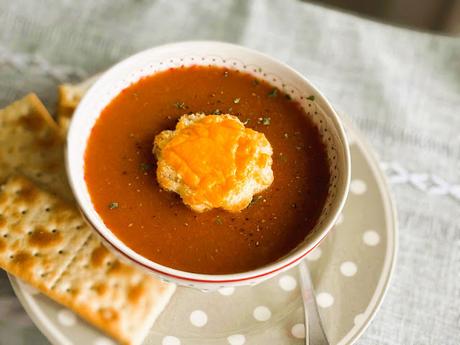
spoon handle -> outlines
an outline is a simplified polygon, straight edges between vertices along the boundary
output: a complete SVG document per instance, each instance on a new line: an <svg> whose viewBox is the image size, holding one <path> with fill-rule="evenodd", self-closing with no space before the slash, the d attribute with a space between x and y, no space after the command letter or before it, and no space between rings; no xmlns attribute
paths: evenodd
<svg viewBox="0 0 460 345"><path fill-rule="evenodd" d="M330 345L330 344L324 331L316 301L313 285L309 269L304 259L299 265L301 290L304 307L305 317L305 333L306 345Z"/></svg>

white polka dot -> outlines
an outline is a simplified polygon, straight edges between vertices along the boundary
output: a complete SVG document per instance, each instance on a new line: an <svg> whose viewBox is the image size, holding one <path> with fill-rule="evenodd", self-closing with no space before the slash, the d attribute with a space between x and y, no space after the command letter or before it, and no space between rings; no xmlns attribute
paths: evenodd
<svg viewBox="0 0 460 345"><path fill-rule="evenodd" d="M339 225L343 223L344 218L343 213L340 213L337 219L336 224L337 225Z"/></svg>
<svg viewBox="0 0 460 345"><path fill-rule="evenodd" d="M230 345L241 345L245 344L246 340L245 336L240 334L234 334L236 335L232 335L228 337L227 336L227 340Z"/></svg>
<svg viewBox="0 0 460 345"><path fill-rule="evenodd" d="M162 340L162 345L181 345L181 341L177 338L173 336L165 336Z"/></svg>
<svg viewBox="0 0 460 345"><path fill-rule="evenodd" d="M321 292L323 293L319 293L316 297L317 303L320 307L325 308L327 308L333 305L334 301L334 299L332 295L326 292Z"/></svg>
<svg viewBox="0 0 460 345"><path fill-rule="evenodd" d="M115 342L107 338L103 337L97 337L93 344L96 345L115 345Z"/></svg>
<svg viewBox="0 0 460 345"><path fill-rule="evenodd" d="M380 241L380 237L378 233L376 231L372 230L367 230L369 231L364 232L363 236L363 240L366 245L372 246L376 246Z"/></svg>
<svg viewBox="0 0 460 345"><path fill-rule="evenodd" d="M341 263L340 269L341 273L345 276L349 277L354 276L357 272L357 266L354 262L348 261Z"/></svg>
<svg viewBox="0 0 460 345"><path fill-rule="evenodd" d="M57 316L59 323L65 326L72 326L76 324L76 317L74 313L67 309L63 309L58 312Z"/></svg>
<svg viewBox="0 0 460 345"><path fill-rule="evenodd" d="M40 293L37 289L28 284L21 281L19 281L19 284L24 291L26 293L32 295L36 295Z"/></svg>
<svg viewBox="0 0 460 345"><path fill-rule="evenodd" d="M265 306L257 306L254 310L253 312L253 316L256 320L261 321L265 321L269 320L271 316L271 312L270 309Z"/></svg>
<svg viewBox="0 0 460 345"><path fill-rule="evenodd" d="M190 321L194 326L198 327L202 327L207 324L208 319L207 315L204 311L200 310L194 310L190 315Z"/></svg>
<svg viewBox="0 0 460 345"><path fill-rule="evenodd" d="M234 287L222 287L224 288L219 288L218 291L221 295L226 296L232 295L234 293L235 289Z"/></svg>
<svg viewBox="0 0 460 345"><path fill-rule="evenodd" d="M364 322L364 314L360 313L362 314L357 314L354 319L354 324L358 326L363 324Z"/></svg>
<svg viewBox="0 0 460 345"><path fill-rule="evenodd" d="M295 278L289 275L285 275L281 277L278 282L282 290L287 291L291 291L295 289L297 285L297 282Z"/></svg>
<svg viewBox="0 0 460 345"><path fill-rule="evenodd" d="M305 338L305 325L300 323L296 324L291 328L291 334L296 338L301 339Z"/></svg>
<svg viewBox="0 0 460 345"><path fill-rule="evenodd" d="M317 247L314 250L309 253L308 254L306 257L307 260L310 261L314 261L318 260L321 256L322 255L322 251L321 248Z"/></svg>
<svg viewBox="0 0 460 345"><path fill-rule="evenodd" d="M354 179L356 180L351 181L350 187L350 191L355 194L362 194L366 192L367 188L366 183L363 181L358 179Z"/></svg>

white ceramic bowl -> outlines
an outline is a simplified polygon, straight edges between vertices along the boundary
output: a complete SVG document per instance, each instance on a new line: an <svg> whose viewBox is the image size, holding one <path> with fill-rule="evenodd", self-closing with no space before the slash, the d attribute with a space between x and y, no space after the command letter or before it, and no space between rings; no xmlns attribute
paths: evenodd
<svg viewBox="0 0 460 345"><path fill-rule="evenodd" d="M78 203L84 217L114 252L165 280L202 289L213 289L221 287L254 284L269 278L295 265L309 252L318 245L332 227L342 209L348 192L350 176L350 156L345 134L339 117L324 96L303 76L288 66L266 55L240 46L217 42L183 42L153 48L139 53L124 60L105 72L86 94L80 103L73 117L68 134L66 163L69 180ZM120 91L141 78L172 67L178 67L182 65L213 65L235 69L252 74L256 77L264 80L284 91L301 104L317 126L326 145L331 175L328 197L325 206L316 226L306 238L292 251L275 262L251 271L234 274L216 275L190 273L164 266L150 260L135 252L116 237L104 223L93 206L84 178L84 155L88 139L92 129L101 112Z"/></svg>

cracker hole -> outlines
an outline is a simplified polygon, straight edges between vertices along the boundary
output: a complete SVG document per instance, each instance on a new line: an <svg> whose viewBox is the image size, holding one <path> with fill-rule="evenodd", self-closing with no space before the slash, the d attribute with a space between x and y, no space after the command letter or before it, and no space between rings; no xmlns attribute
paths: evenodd
<svg viewBox="0 0 460 345"><path fill-rule="evenodd" d="M9 257L10 259L14 259L14 255L10 255Z"/></svg>
<svg viewBox="0 0 460 345"><path fill-rule="evenodd" d="M50 210L50 207L49 207L45 208L46 213L47 212L50 212L51 208Z"/></svg>
<svg viewBox="0 0 460 345"><path fill-rule="evenodd" d="M21 214L25 215L27 213L27 209L24 210L23 211L22 209Z"/></svg>
<svg viewBox="0 0 460 345"><path fill-rule="evenodd" d="M8 238L8 234L3 234L3 238Z"/></svg>
<svg viewBox="0 0 460 345"><path fill-rule="evenodd" d="M51 233L52 232L53 233L57 233L57 229L52 229Z"/></svg>
<svg viewBox="0 0 460 345"><path fill-rule="evenodd" d="M62 254L61 255L65 252L63 250L60 250L59 249L58 254Z"/></svg>

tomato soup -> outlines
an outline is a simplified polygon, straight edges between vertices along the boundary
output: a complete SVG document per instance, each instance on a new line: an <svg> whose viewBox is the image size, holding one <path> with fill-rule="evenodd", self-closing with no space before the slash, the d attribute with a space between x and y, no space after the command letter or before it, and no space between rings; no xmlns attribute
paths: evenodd
<svg viewBox="0 0 460 345"><path fill-rule="evenodd" d="M297 102L269 84L239 71L215 67L193 66L166 70L144 78L123 90L102 112L92 130L85 153L85 178L94 206L107 227L124 243L139 254L162 265L189 272L211 274L227 274L248 271L276 261L296 247L314 227L324 206L330 177L325 147L317 129ZM198 213L185 206L178 195L161 189L156 179L156 161L151 149L155 136L165 129L173 129L181 116L188 113L229 114L237 116L246 126L264 134L273 148L273 182L269 188L254 197L250 205L239 212L230 212L219 209Z"/></svg>

